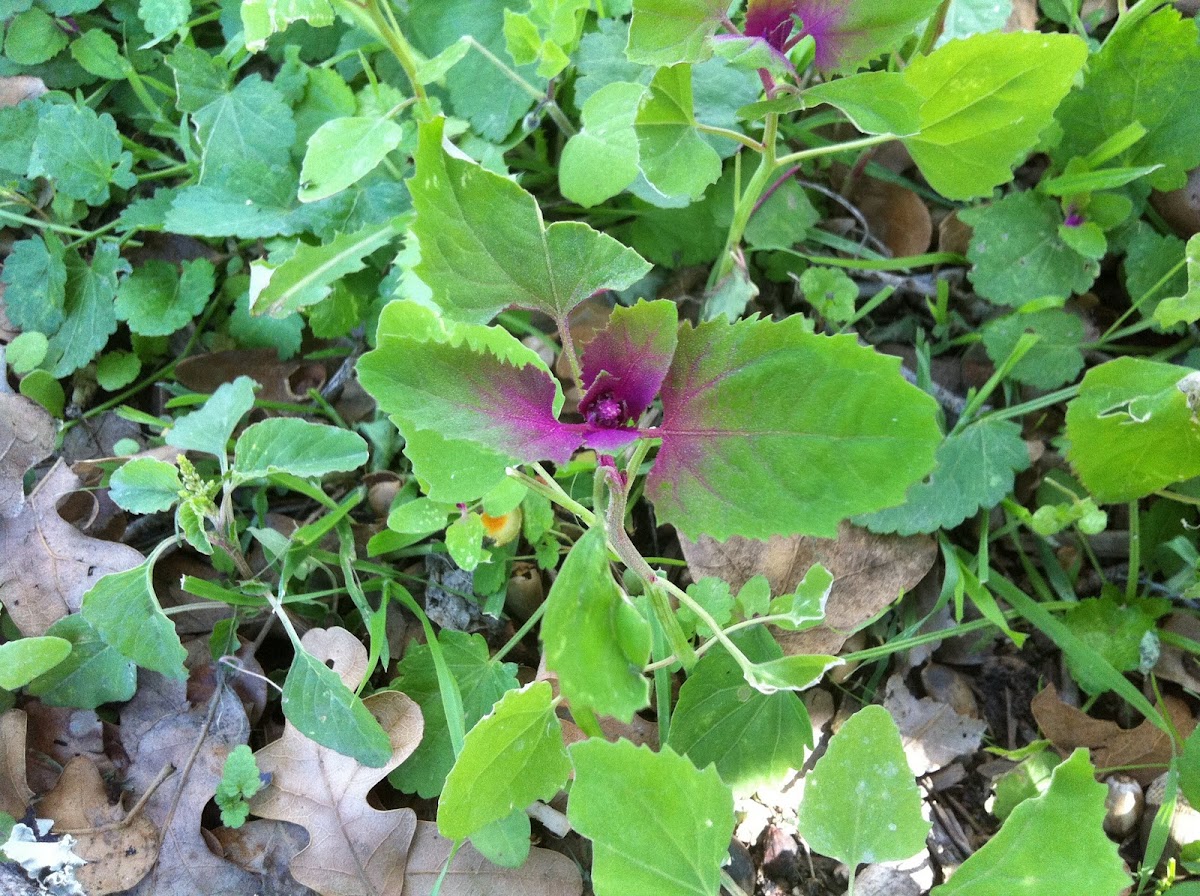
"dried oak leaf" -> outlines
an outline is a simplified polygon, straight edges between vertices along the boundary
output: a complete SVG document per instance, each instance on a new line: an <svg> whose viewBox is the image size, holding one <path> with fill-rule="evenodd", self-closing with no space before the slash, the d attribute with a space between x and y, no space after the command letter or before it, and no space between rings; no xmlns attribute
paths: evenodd
<svg viewBox="0 0 1200 896"><path fill-rule="evenodd" d="M161 831L160 859L150 873L128 893L132 896L244 896L262 891L260 878L210 851L201 824L201 815L217 789L229 751L235 746L246 743L250 727L238 695L227 685L214 692L209 700L193 705L187 699L188 684L140 669L138 693L121 710L121 742L131 761L125 786L139 799L167 767L175 772L157 787L146 803L143 814Z"/></svg>
<svg viewBox="0 0 1200 896"><path fill-rule="evenodd" d="M73 759L66 765L55 787L38 804L38 816L53 819L55 832L70 831L77 841L71 850L89 863L76 871L76 878L90 896L101 896L126 890L138 883L155 863L158 855L158 833L153 823L142 814L127 820L125 810L119 805L110 807L103 779L91 759L81 756Z"/></svg>
<svg viewBox="0 0 1200 896"><path fill-rule="evenodd" d="M416 814L410 809L377 810L367 803L367 793L416 749L424 729L419 707L399 691L379 691L363 701L388 734L392 745L392 758L382 768L371 768L310 740L288 722L281 737L255 754L260 771L271 775L271 783L251 800L251 811L260 817L294 822L309 830L309 845L291 861L291 876L324 896L399 896L404 890L405 868L416 827ZM309 630L301 644L317 660L328 663L349 687L356 687L366 669L367 651L359 640L343 628Z"/></svg>
<svg viewBox="0 0 1200 896"><path fill-rule="evenodd" d="M10 519L20 514L24 506L23 479L26 470L49 455L53 449L55 436L55 421L40 405L20 395L0 393L0 518Z"/></svg>
<svg viewBox="0 0 1200 896"><path fill-rule="evenodd" d="M114 777L114 763L105 752L104 725L95 711L91 710L49 706L34 698L26 702L23 707L28 717L29 737L28 742L27 773L30 786L37 792L50 791L60 778L63 768L75 757L84 756L91 760L103 777Z"/></svg>
<svg viewBox="0 0 1200 896"><path fill-rule="evenodd" d="M440 889L441 896L579 896L583 889L582 879L576 863L563 854L546 849L534 848L521 868L509 869L495 866L468 843L463 845L455 855ZM417 822L415 835L410 848L404 887L398 896L429 896L451 853L453 842L440 836L434 822Z"/></svg>
<svg viewBox="0 0 1200 896"><path fill-rule="evenodd" d="M980 745L986 725L983 721L960 715L949 704L929 698L916 699L905 685L902 676L894 675L887 682L883 705L891 714L901 732L905 753L913 775L920 776L945 766L959 756L975 751Z"/></svg>
<svg viewBox="0 0 1200 896"><path fill-rule="evenodd" d="M295 880L289 872L290 864L296 854L305 846L308 836L300 825L278 820L252 819L238 828L219 828L213 832L213 836L221 846L224 856L246 870L263 876L263 891L274 896L313 896L313 891Z"/></svg>
<svg viewBox="0 0 1200 896"><path fill-rule="evenodd" d="M1124 729L1112 721L1096 719L1059 699L1054 685L1049 685L1033 699L1031 706L1034 717L1043 733L1064 756L1079 747L1090 748L1092 763L1101 770L1119 767L1145 787L1165 770L1172 757L1171 737L1147 720L1132 729ZM1164 700L1165 710L1181 737L1186 738L1197 725L1185 702L1168 695Z"/></svg>
<svg viewBox="0 0 1200 896"><path fill-rule="evenodd" d="M26 774L26 750L27 716L22 710L12 709L0 716L0 811L18 819L22 817L34 796L28 786Z"/></svg>
<svg viewBox="0 0 1200 896"><path fill-rule="evenodd" d="M843 522L835 539L820 539L807 536L775 536L764 542L734 536L723 543L705 535L695 541L679 538L693 580L713 575L726 580L735 591L757 574L767 576L774 596L793 592L813 564L822 563L834 577L823 625L804 632L780 632L777 636L786 654L836 654L848 636L874 618L927 573L937 556L936 544L926 536L878 535Z"/></svg>
<svg viewBox="0 0 1200 896"><path fill-rule="evenodd" d="M0 554L0 600L24 636L41 636L57 619L79 610L84 595L103 575L130 570L144 561L143 555L129 546L88 537L62 518L57 509L60 500L79 486L79 479L59 461L34 489L18 514L12 517L0 517L0 542L5 548ZM6 478L8 471L0 470L0 479Z"/></svg>

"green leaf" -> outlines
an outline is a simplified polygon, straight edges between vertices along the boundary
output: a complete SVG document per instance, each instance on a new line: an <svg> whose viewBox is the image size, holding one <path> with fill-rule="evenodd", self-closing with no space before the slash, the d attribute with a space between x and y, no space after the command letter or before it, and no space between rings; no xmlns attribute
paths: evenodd
<svg viewBox="0 0 1200 896"><path fill-rule="evenodd" d="M635 124L639 148L641 171L653 187L666 196L696 199L721 176L721 163L719 155L697 132L692 89L692 68L688 65L676 65L658 70L652 80L647 94L637 114Z"/></svg>
<svg viewBox="0 0 1200 896"><path fill-rule="evenodd" d="M1025 333L1036 333L1040 339L1009 370L1008 375L1012 380L1047 391L1074 380L1085 366L1081 346L1085 341L1085 329L1081 317L1058 307L1026 313L1017 312L989 321L982 329L982 338L989 357L998 365L1007 359Z"/></svg>
<svg viewBox="0 0 1200 896"><path fill-rule="evenodd" d="M221 814L222 823L227 827L238 828L245 822L249 814L250 808L247 801L261 789L263 782L253 753L247 745L239 744L230 751L223 766L221 778L217 786L214 797Z"/></svg>
<svg viewBox="0 0 1200 896"><path fill-rule="evenodd" d="M1196 728L1186 739L1183 751L1178 763L1180 774L1180 789L1191 806L1200 805L1200 728Z"/></svg>
<svg viewBox="0 0 1200 896"><path fill-rule="evenodd" d="M110 479L110 497L120 507L131 512L143 514L167 511L179 500L179 493L182 488L178 469L172 464L152 458L133 458L115 471Z"/></svg>
<svg viewBox="0 0 1200 896"><path fill-rule="evenodd" d="M263 81L259 75L253 74L239 81L232 90L219 96L194 113L193 119L202 148L201 185L226 177L228 171L246 168L249 162L259 162L267 168L288 165L290 158L290 149L295 137L295 124L292 112L275 85Z"/></svg>
<svg viewBox="0 0 1200 896"><path fill-rule="evenodd" d="M931 825L921 818L921 796L907 762L900 733L890 714L881 706L869 705L852 715L832 737L825 754L805 778L804 796L797 814L797 829L814 851L846 863L852 872L859 864L907 859L923 848Z"/></svg>
<svg viewBox="0 0 1200 896"><path fill-rule="evenodd" d="M507 817L491 823L471 836L470 843L492 863L507 868L520 868L528 858L531 846L531 830L530 818L523 809L515 809Z"/></svg>
<svg viewBox="0 0 1200 896"><path fill-rule="evenodd" d="M1078 638L1086 643L1119 672L1135 671L1144 665L1143 650L1147 636L1156 631L1156 620L1170 611L1170 603L1162 599L1143 599L1120 603L1109 593L1099 598L1085 598L1073 606L1063 617L1063 623ZM1087 693L1094 695L1108 691L1107 684L1092 677L1090 667L1068 656L1067 660L1072 676Z"/></svg>
<svg viewBox="0 0 1200 896"><path fill-rule="evenodd" d="M309 139L300 175L301 183L299 197L302 202L312 202L334 195L360 180L376 168L388 154L398 148L405 136L405 129L391 119L370 117L346 117L325 122Z"/></svg>
<svg viewBox="0 0 1200 896"><path fill-rule="evenodd" d="M110 184L127 189L137 182L131 171L132 155L123 149L115 121L108 113L97 115L90 107L79 105L59 105L52 107L41 114L29 165L29 176L44 176L54 179L57 192L73 199L83 200L90 206L104 205L110 200Z"/></svg>
<svg viewBox="0 0 1200 896"><path fill-rule="evenodd" d="M166 444L185 450L200 451L220 458L224 464L228 443L241 418L253 408L256 383L247 376L240 376L231 383L222 384L207 400L203 407L178 419L165 436Z"/></svg>
<svg viewBox="0 0 1200 896"><path fill-rule="evenodd" d="M150 34L157 40L161 40L171 35L187 24L191 15L191 0L140 0L138 14Z"/></svg>
<svg viewBox="0 0 1200 896"><path fill-rule="evenodd" d="M1195 21L1169 6L1150 15L1114 28L1098 53L1089 62L1083 88L1069 94L1056 114L1065 132L1061 142L1051 153L1059 167L1074 157L1087 155L1132 121L1143 125L1147 134L1115 157L1115 163L1124 166L1164 165L1146 179L1149 185L1165 191L1183 186L1187 171L1200 164L1200 119L1178 111L1200 106L1200 85L1193 76L1200 63L1200 45Z"/></svg>
<svg viewBox="0 0 1200 896"><path fill-rule="evenodd" d="M810 228L822 218L821 213L813 206L801 184L795 179L790 178L779 185L754 212L746 229L744 238L747 245L755 249L791 249L795 244L804 240Z"/></svg>
<svg viewBox="0 0 1200 896"><path fill-rule="evenodd" d="M1017 32L983 34L946 44L929 55L915 57L903 73L907 83L921 95L920 134L903 140L933 189L950 199L970 199L989 195L993 188L1012 179L1012 168L1032 149L1041 131L1050 123L1055 109L1066 94L1088 55L1085 42L1074 35Z"/></svg>
<svg viewBox="0 0 1200 896"><path fill-rule="evenodd" d="M1022 802L1013 811L998 833L963 863L949 882L933 889L934 896L1012 896L1014 881L1021 881L1021 896L1059 896L1067 892L1086 892L1100 896L1115 896L1131 884L1114 842L1103 833L1106 787L1096 781L1086 750L1078 749L1054 770L1049 789L1042 795Z"/></svg>
<svg viewBox="0 0 1200 896"><path fill-rule="evenodd" d="M101 78L117 81L125 79L133 69L132 63L121 55L115 40L106 32L97 27L85 32L70 44L71 56L88 72Z"/></svg>
<svg viewBox="0 0 1200 896"><path fill-rule="evenodd" d="M1200 475L1200 424L1184 390L1196 372L1188 368L1126 356L1090 369L1081 383L1078 396L1069 403L1066 418L1066 434L1070 444L1066 454L1081 482L1099 501L1112 503L1138 499L1173 483Z"/></svg>
<svg viewBox="0 0 1200 896"><path fill-rule="evenodd" d="M118 350L106 352L97 358L96 375L98 385L107 391L114 392L130 384L136 379L142 368L141 360L135 353Z"/></svg>
<svg viewBox="0 0 1200 896"><path fill-rule="evenodd" d="M1164 328L1172 327L1180 323L1193 323L1200 319L1200 234L1193 234L1186 244L1185 254L1187 275L1187 290L1183 295L1164 298L1156 306L1153 313L1155 321Z"/></svg>
<svg viewBox="0 0 1200 896"><path fill-rule="evenodd" d="M972 35L1002 30L1012 13L1013 3L1009 0L952 0L946 13L938 45L954 40L966 38Z"/></svg>
<svg viewBox="0 0 1200 896"><path fill-rule="evenodd" d="M719 889L720 867L726 856L734 826L732 794L711 766L700 772L686 759L665 746L659 754L624 740L612 743L595 738L573 744L569 751L576 773L568 805L568 817L575 830L593 841L592 881L596 896L627 896L638 893L660 896L714 896Z"/></svg>
<svg viewBox="0 0 1200 896"><path fill-rule="evenodd" d="M581 109L582 129L565 144L559 163L559 177L560 189L565 197L586 207L594 206L620 193L634 181L638 174L639 147L634 122L646 88L640 84L617 82L605 86L590 96Z"/></svg>
<svg viewBox="0 0 1200 896"><path fill-rule="evenodd" d="M562 694L573 704L629 722L635 712L649 704L649 681L641 672L650 657L651 627L619 589L609 568L608 551L603 526L590 529L571 549L547 597L541 631L547 667L558 673Z"/></svg>
<svg viewBox="0 0 1200 896"><path fill-rule="evenodd" d="M590 0L533 0L528 14L517 14L508 9L504 11L504 34L508 51L518 65L538 63L537 74L546 78L554 78L568 65L570 55L578 44Z"/></svg>
<svg viewBox="0 0 1200 896"><path fill-rule="evenodd" d="M754 689L766 695L773 695L780 691L804 690L816 684L830 668L840 665L842 661L836 657L825 655L794 655L758 662L743 670L745 679Z"/></svg>
<svg viewBox="0 0 1200 896"><path fill-rule="evenodd" d="M650 268L635 252L580 222L557 222L545 227L535 198L510 180L446 152L442 143L442 119L421 126L415 176L408 182L417 216L413 230L420 242L422 256L416 272L433 290L437 301L463 320L483 323L511 304L545 312L560 322L580 301L600 289L624 289L640 279Z"/></svg>
<svg viewBox="0 0 1200 896"><path fill-rule="evenodd" d="M536 74L532 66L518 66L517 71L525 82L518 83L481 53L472 52L446 73L446 83L454 114L470 121L474 131L486 139L498 143L503 142L530 108L533 101L528 91L529 85L538 91L546 89L545 80ZM513 6L512 0L442 0L437 3L408 4L399 22L402 31L426 57L433 57L470 35L498 58L504 58L506 54L503 32L503 11Z"/></svg>
<svg viewBox="0 0 1200 896"><path fill-rule="evenodd" d="M571 771L560 724L554 712L552 690L548 682L538 682L508 693L468 732L463 749L448 776L438 804L437 822L440 834L455 841L470 836L517 810L522 810L535 801L551 799L567 781Z"/></svg>
<svg viewBox="0 0 1200 896"><path fill-rule="evenodd" d="M762 786L778 785L791 770L802 768L812 740L812 728L801 697L789 690L766 696L745 683L741 669L725 649L719 646L703 654L679 692L678 701L671 717L668 745L691 760L698 768L713 764L724 782L737 793L750 793ZM764 627L757 627L735 641L752 661L782 657L782 650Z"/></svg>
<svg viewBox="0 0 1200 896"><path fill-rule="evenodd" d="M390 774L389 782L403 792L414 792L426 799L439 795L455 759L433 662L428 645L415 645L406 652L398 667L398 677L390 686L405 693L419 705L424 719L424 733L420 743L410 758ZM443 629L437 636L448 668L458 686L463 705L465 726L469 731L505 693L518 687L515 664L491 661L483 636Z"/></svg>
<svg viewBox="0 0 1200 896"><path fill-rule="evenodd" d="M19 65L37 65L51 59L67 45L68 37L65 29L60 27L53 17L40 8L31 8L19 13L9 22L3 50L10 61Z"/></svg>
<svg viewBox="0 0 1200 896"><path fill-rule="evenodd" d="M225 95L229 89L231 76L223 60L202 50L180 42L164 60L174 73L176 93L175 107L181 112L194 113ZM250 4L244 2L243 9Z"/></svg>
<svg viewBox="0 0 1200 896"><path fill-rule="evenodd" d="M25 177L34 142L36 138L38 121L38 102L27 100L13 106L0 108L0 174L14 178Z"/></svg>
<svg viewBox="0 0 1200 896"><path fill-rule="evenodd" d="M1099 271L1099 262L1081 255L1063 242L1059 229L1063 222L1061 208L1056 200L1030 191L1010 194L992 204L960 212L959 219L975 228L967 252L972 265L969 276L978 294L998 304L1017 306L1045 296L1069 296L1084 292L1091 286Z"/></svg>
<svg viewBox="0 0 1200 896"><path fill-rule="evenodd" d="M74 614L59 619L47 630L47 634L66 640L71 646L71 652L63 661L31 682L26 690L47 705L94 709L102 704L123 702L132 698L136 687L136 665L103 640L82 615Z"/></svg>
<svg viewBox="0 0 1200 896"><path fill-rule="evenodd" d="M60 378L67 376L90 362L107 344L108 338L116 329L114 303L118 282L118 273L128 271L128 263L120 256L118 243L101 240L95 244L91 264L87 263L74 251L68 252L65 259L67 277L64 319L57 331L50 336L46 362L53 376Z"/></svg>
<svg viewBox="0 0 1200 896"><path fill-rule="evenodd" d="M275 417L250 425L240 435L235 446L233 468L233 483L267 477L275 473L286 473L303 478L318 478L333 472L349 472L365 464L368 458L366 441L356 433L336 427L295 418Z"/></svg>
<svg viewBox="0 0 1200 896"><path fill-rule="evenodd" d="M253 53L262 51L265 47L267 38L273 34L284 30L294 21L305 21L316 29L334 24L334 14L328 0L244 0L241 5L241 18L243 26L243 36L247 50Z"/></svg>
<svg viewBox="0 0 1200 896"><path fill-rule="evenodd" d="M53 233L45 232L44 237L33 237L15 242L0 272L0 282L6 286L4 297L6 313L11 322L24 331L36 331L51 335L61 326L65 311L67 275L62 242Z"/></svg>
<svg viewBox="0 0 1200 896"><path fill-rule="evenodd" d="M44 334L33 330L20 332L6 347L5 359L12 371L18 375L22 375L28 373L39 366L45 358L48 348L48 340Z"/></svg>
<svg viewBox="0 0 1200 896"><path fill-rule="evenodd" d="M64 390L58 380L49 372L42 369L38 369L31 372L20 381L20 390L21 394L43 406L53 417L62 417L66 399Z"/></svg>
<svg viewBox="0 0 1200 896"><path fill-rule="evenodd" d="M472 512L455 520L446 528L445 539L447 550L454 562L462 569L472 573L481 562L490 559L491 554L482 547L485 530L480 514Z"/></svg>
<svg viewBox="0 0 1200 896"><path fill-rule="evenodd" d="M935 449L941 440L933 400L899 376L899 362L858 346L854 336L825 337L806 332L804 320L797 316L778 322L748 319L732 325L718 321L680 327L678 348L662 390L664 414L659 433L664 439L646 488L660 518L692 536L702 532L721 540L735 533L754 538L799 532L832 538L841 519L900 503L910 485L932 469Z"/></svg>
<svg viewBox="0 0 1200 896"><path fill-rule="evenodd" d="M450 514L457 511L453 504L434 501L428 498L417 498L392 508L387 516L387 527L393 531L406 535L423 536L438 532L446 527Z"/></svg>
<svg viewBox="0 0 1200 896"><path fill-rule="evenodd" d="M303 649L298 649L283 686L282 704L284 715L300 733L319 744L354 759L368 767L379 768L388 764L393 753L389 736L361 700L341 680L337 673Z"/></svg>
<svg viewBox="0 0 1200 896"><path fill-rule="evenodd" d="M321 246L312 246L301 242L292 256L277 267L260 266L269 273L268 282L252 285L250 301L252 313L280 316L320 302L329 295L335 282L349 274L362 270L366 266L365 258L395 239L410 224L411 216L402 215L381 224L338 236L331 242Z"/></svg>
<svg viewBox="0 0 1200 896"><path fill-rule="evenodd" d="M187 655L173 624L163 612L154 591L152 580L153 566L147 562L127 571L105 575L83 596L81 612L84 618L108 644L143 668L158 672L167 677L182 680L186 678L187 672L183 665Z"/></svg>
<svg viewBox="0 0 1200 896"><path fill-rule="evenodd" d="M722 0L634 0L627 55L630 61L646 65L663 66L704 61L712 54L709 40L719 27L727 6Z"/></svg>
<svg viewBox="0 0 1200 896"><path fill-rule="evenodd" d="M846 322L854 315L855 305L859 292L857 284L844 272L838 269L818 266L806 268L799 278L799 285L805 297L815 312L825 319L835 322Z"/></svg>
<svg viewBox="0 0 1200 896"><path fill-rule="evenodd" d="M190 323L205 307L215 287L215 269L207 258L183 262L181 274L171 263L159 260L151 260L140 266L121 282L116 295L115 312L118 319L127 321L132 332L144 336L163 336L172 334Z"/></svg>
<svg viewBox="0 0 1200 896"><path fill-rule="evenodd" d="M1020 427L1012 422L984 418L947 437L937 451L935 468L928 481L915 484L909 490L904 504L855 519L856 523L877 532L892 532L903 535L954 528L979 511L993 507L1012 492L1016 473L1028 468L1030 462L1028 449L1021 436Z"/></svg>
<svg viewBox="0 0 1200 896"><path fill-rule="evenodd" d="M72 644L63 638L52 636L39 636L18 639L0 645L0 688L12 691L25 686L39 676L51 670L65 660L71 652Z"/></svg>
<svg viewBox="0 0 1200 896"><path fill-rule="evenodd" d="M806 89L802 97L811 104L824 103L841 110L859 130L867 134L890 134L905 136L916 134L921 128L920 110L924 96L909 84L904 74L897 72L864 72L815 85Z"/></svg>

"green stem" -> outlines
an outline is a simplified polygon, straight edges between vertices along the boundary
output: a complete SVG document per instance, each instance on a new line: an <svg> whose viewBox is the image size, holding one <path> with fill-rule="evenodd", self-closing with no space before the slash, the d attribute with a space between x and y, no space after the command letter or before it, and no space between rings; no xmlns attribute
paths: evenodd
<svg viewBox="0 0 1200 896"><path fill-rule="evenodd" d="M862 149L899 139L894 135L887 134L869 136L854 140L822 147L814 147L784 155L775 160L776 166L785 166L801 161L841 152Z"/></svg>
<svg viewBox="0 0 1200 896"><path fill-rule="evenodd" d="M518 73L472 36L466 35L469 44L489 61L516 85L542 104L559 129L568 137L574 136L577 132L556 101L527 81Z"/></svg>
<svg viewBox="0 0 1200 896"><path fill-rule="evenodd" d="M778 113L768 113L765 118L761 155L759 165L736 201L732 219L723 250L709 277L707 288L710 292L733 271L737 249L741 243L747 226L760 198L771 182L772 176L779 166L775 158L775 147L778 129Z"/></svg>
<svg viewBox="0 0 1200 896"><path fill-rule="evenodd" d="M595 523L595 514L574 499L538 464L533 464L533 466L544 480L529 476L516 468L507 468L507 475L525 485L531 490L545 497L574 514L588 527Z"/></svg>
<svg viewBox="0 0 1200 896"><path fill-rule="evenodd" d="M547 603L544 599L520 628L492 657L492 661L498 663L522 641L540 620L546 609Z"/></svg>
<svg viewBox="0 0 1200 896"><path fill-rule="evenodd" d="M46 221L42 221L0 208L0 220L6 220L41 230L46 230L64 235L87 238L91 236L91 232Z"/></svg>
<svg viewBox="0 0 1200 896"><path fill-rule="evenodd" d="M715 136L723 137L741 144L749 149L761 153L765 150L763 144L740 132L716 126L696 122L694 127L697 131Z"/></svg>

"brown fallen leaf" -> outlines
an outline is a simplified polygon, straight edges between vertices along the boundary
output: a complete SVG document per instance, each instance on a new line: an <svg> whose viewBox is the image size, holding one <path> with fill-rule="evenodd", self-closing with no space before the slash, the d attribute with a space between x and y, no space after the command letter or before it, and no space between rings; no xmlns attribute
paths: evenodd
<svg viewBox="0 0 1200 896"><path fill-rule="evenodd" d="M251 811L260 817L295 822L309 830L309 844L291 862L291 876L324 896L398 896L404 890L405 868L417 818L412 809L377 810L367 803L367 792L414 751L424 730L419 707L403 693L384 690L365 698L364 703L388 733L393 750L389 762L381 768L367 768L355 760L311 741L288 722L281 737L255 754L260 771L271 775L271 783L251 800ZM350 688L356 687L367 666L367 650L352 633L339 628L309 630L301 643L320 662L332 661L332 668Z"/></svg>
<svg viewBox="0 0 1200 896"><path fill-rule="evenodd" d="M17 820L22 817L34 796L27 783L26 770L26 750L27 716L22 710L12 709L0 716L0 810Z"/></svg>
<svg viewBox="0 0 1200 896"><path fill-rule="evenodd" d="M322 364L297 360L280 362L277 352L272 349L230 350L189 357L175 367L175 377L183 385L198 392L211 393L223 384L245 375L256 381L262 387L257 393L257 399L281 402L305 402L309 400L307 393L310 388L320 389L325 384L326 374Z"/></svg>
<svg viewBox="0 0 1200 896"><path fill-rule="evenodd" d="M1165 770L1172 757L1172 739L1148 720L1131 729L1124 729L1112 721L1096 719L1060 700L1053 685L1049 685L1033 699L1031 706L1034 717L1043 733L1064 756L1079 747L1090 748L1092 763L1100 770L1121 770L1146 787ZM1182 738L1186 738L1198 724L1183 700L1168 696L1164 699L1165 711Z"/></svg>
<svg viewBox="0 0 1200 896"><path fill-rule="evenodd" d="M54 787L66 765L75 757L84 756L93 762L103 775L111 777L114 772L113 762L105 753L103 723L93 710L49 706L36 699L25 702L24 709L27 714L29 731L27 758L27 773L30 786L37 792L46 792Z"/></svg>
<svg viewBox="0 0 1200 896"><path fill-rule="evenodd" d="M56 428L54 420L44 408L23 396L14 394L0 394L0 518L12 518L20 514L24 505L23 478L27 469L49 455L53 449Z"/></svg>
<svg viewBox="0 0 1200 896"><path fill-rule="evenodd" d="M948 704L928 698L917 699L907 688L901 676L893 674L887 682L883 704L892 716L900 730L907 760L914 775L920 776L943 767L958 757L978 749L987 726L983 721L960 715Z"/></svg>
<svg viewBox="0 0 1200 896"><path fill-rule="evenodd" d="M295 855L303 848L309 836L300 825L278 820L252 819L238 828L220 828L213 832L214 838L220 843L225 857L248 871L262 875L264 891L276 896L313 896L314 891L296 881L289 872L290 864Z"/></svg>
<svg viewBox="0 0 1200 896"><path fill-rule="evenodd" d="M71 850L89 863L76 871L76 878L90 896L104 896L125 890L137 884L152 867L158 857L158 833L153 823L141 815L127 821L124 807L110 805L101 774L90 759L81 756L71 760L64 769L55 787L42 798L38 805L39 816L53 819L55 832L70 832L76 841Z"/></svg>
<svg viewBox="0 0 1200 896"><path fill-rule="evenodd" d="M579 896L584 888L577 864L563 854L546 849L533 848L523 866L515 869L498 868L467 843L457 852L443 882L440 892L443 896ZM417 822L415 834L409 852L409 862L403 889L397 896L429 896L450 854L453 842L440 836L434 822Z"/></svg>
<svg viewBox="0 0 1200 896"><path fill-rule="evenodd" d="M32 99L46 93L47 89L43 81L39 78L28 76L2 76L0 80L0 108L14 106L27 99Z"/></svg>
<svg viewBox="0 0 1200 896"><path fill-rule="evenodd" d="M734 536L724 542L703 536L694 542L681 536L680 542L693 580L715 575L727 581L735 591L757 574L767 576L774 596L793 592L813 564L822 563L835 578L826 607L825 625L803 632L780 632L777 636L786 654L836 654L849 635L869 622L905 591L916 585L932 566L937 554L935 542L925 536L904 536L878 535L843 522L836 539L820 539L807 536L776 536L764 542Z"/></svg>
<svg viewBox="0 0 1200 896"><path fill-rule="evenodd" d="M79 485L79 479L59 461L34 489L18 514L9 518L0 517L0 542L5 548L0 554L0 600L24 636L41 636L59 618L79 610L83 595L104 575L131 569L145 560L140 553L127 545L90 538L62 518L57 509L58 503Z"/></svg>
<svg viewBox="0 0 1200 896"><path fill-rule="evenodd" d="M133 699L121 709L121 742L131 761L125 785L135 800L143 796L165 769L175 771L152 792L142 811L161 833L159 860L147 876L128 893L132 896L241 896L261 892L261 879L209 850L200 818L215 793L230 749L247 741L250 727L238 697L228 685L214 692L210 700L193 706L187 699L188 684L140 669L138 689Z"/></svg>
<svg viewBox="0 0 1200 896"><path fill-rule="evenodd" d="M1161 648L1160 657L1153 670L1155 675L1181 685L1193 691L1200 690L1200 666L1197 662L1196 654L1173 644L1163 643ZM1200 643L1200 620L1190 613L1184 612L1176 612L1169 615L1162 626L1163 631L1178 635Z"/></svg>
<svg viewBox="0 0 1200 896"><path fill-rule="evenodd" d="M851 199L858 207L868 222L871 234L883 242L895 258L918 255L927 251L932 241L933 225L928 207L923 199L910 189L899 184L864 175L858 179Z"/></svg>

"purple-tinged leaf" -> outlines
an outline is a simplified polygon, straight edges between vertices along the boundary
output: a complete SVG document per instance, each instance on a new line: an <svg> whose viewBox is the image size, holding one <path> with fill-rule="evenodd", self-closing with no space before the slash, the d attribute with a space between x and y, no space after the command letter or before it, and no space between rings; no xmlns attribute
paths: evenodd
<svg viewBox="0 0 1200 896"><path fill-rule="evenodd" d="M436 119L420 126L415 175L408 182L417 216L413 229L421 247L421 261L415 271L433 292L436 301L457 319L484 324L503 308L513 305L544 312L561 324L573 307L599 289L625 289L646 274L650 267L634 250L580 222L557 222L546 226L535 198L510 179L487 170L443 145L443 119Z"/></svg>
<svg viewBox="0 0 1200 896"><path fill-rule="evenodd" d="M872 0L796 0L786 5L778 0L751 0L747 12L745 28L747 35L760 36L776 49L786 51L805 35L812 35L816 45L814 64L820 70L851 70L896 47L938 7L939 0L891 0L885 3ZM799 18L801 26L793 35L790 23L792 14Z"/></svg>
<svg viewBox="0 0 1200 896"><path fill-rule="evenodd" d="M416 430L432 430L447 439L470 440L527 462L548 459L562 464L582 445L587 427L560 423L553 414L556 384L546 371L530 364L519 368L489 353L468 347L394 336L380 341L380 347L359 359L358 371L363 387L376 398L382 411L401 417Z"/></svg>
<svg viewBox="0 0 1200 896"><path fill-rule="evenodd" d="M677 342L678 319L676 306L670 301L661 300L650 302L640 302L630 308L618 307L613 311L607 327L590 342L584 351L582 363L583 379L589 386L580 404L580 411L590 423L610 427L637 419L653 401L667 373Z"/></svg>
<svg viewBox="0 0 1200 896"><path fill-rule="evenodd" d="M675 356L662 389L664 417L661 429L648 433L664 440L646 488L660 518L690 536L704 533L722 540L735 534L753 538L800 533L833 538L841 519L901 503L909 486L930 472L941 433L935 420L936 402L898 375L899 361L859 346L853 336L826 337L805 332L799 316L779 322L749 319L730 325L722 321L681 327Z"/></svg>

